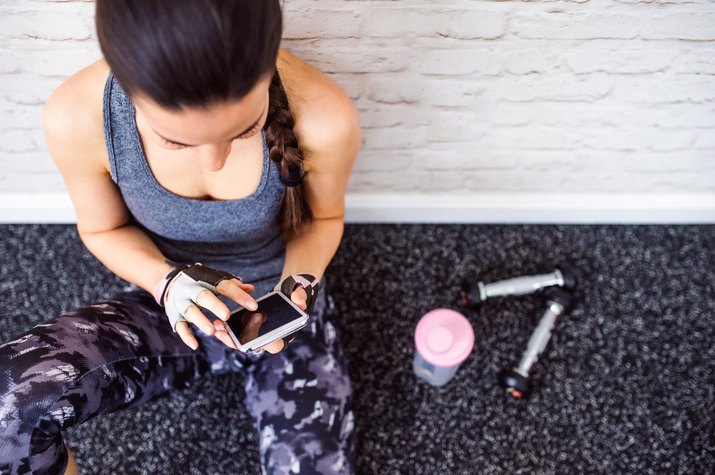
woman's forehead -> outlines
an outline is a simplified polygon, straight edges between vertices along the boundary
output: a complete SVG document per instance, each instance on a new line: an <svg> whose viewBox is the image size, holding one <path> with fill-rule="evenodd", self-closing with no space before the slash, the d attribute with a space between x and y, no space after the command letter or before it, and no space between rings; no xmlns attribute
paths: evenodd
<svg viewBox="0 0 715 475"><path fill-rule="evenodd" d="M225 141L240 134L261 118L268 105L268 82L261 81L248 93L240 99L214 103L203 107L185 107L178 110L171 110L161 107L149 98L139 97L134 99L135 104L155 132L167 140L187 144L198 144Z"/></svg>

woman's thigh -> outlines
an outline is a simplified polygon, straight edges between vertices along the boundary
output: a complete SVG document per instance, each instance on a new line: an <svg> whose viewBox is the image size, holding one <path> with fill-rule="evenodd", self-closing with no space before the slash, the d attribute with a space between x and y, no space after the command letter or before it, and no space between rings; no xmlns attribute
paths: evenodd
<svg viewBox="0 0 715 475"><path fill-rule="evenodd" d="M251 367L248 373L246 387L246 403L255 420L259 434L259 448L264 473L279 475L293 473L345 474L354 472L355 443L351 385L347 370L347 363L333 322L337 314L333 299L322 290L313 309L309 326L299 332L286 349L275 355L266 355L264 360Z"/></svg>
<svg viewBox="0 0 715 475"><path fill-rule="evenodd" d="M0 346L0 473L23 473L27 472L56 473L65 469L66 455L61 432L98 415L149 401L175 388L185 387L211 369L211 364L201 351L191 351L171 330L161 308L156 305L149 293L134 291L121 294L107 301L72 311L33 328L21 336Z"/></svg>

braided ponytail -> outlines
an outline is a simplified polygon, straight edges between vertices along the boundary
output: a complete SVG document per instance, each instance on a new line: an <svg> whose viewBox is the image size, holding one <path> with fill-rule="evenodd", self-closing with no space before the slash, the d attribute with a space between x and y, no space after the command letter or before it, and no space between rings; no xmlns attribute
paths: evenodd
<svg viewBox="0 0 715 475"><path fill-rule="evenodd" d="M276 68L269 90L270 103L265 129L266 142L268 146L270 159L279 165L280 175L280 180L286 187L281 204L279 216L279 226L286 241L298 236L304 225L312 220L312 212L305 196L303 185L304 170L303 165L303 154L293 130L294 121L285 91L277 69Z"/></svg>

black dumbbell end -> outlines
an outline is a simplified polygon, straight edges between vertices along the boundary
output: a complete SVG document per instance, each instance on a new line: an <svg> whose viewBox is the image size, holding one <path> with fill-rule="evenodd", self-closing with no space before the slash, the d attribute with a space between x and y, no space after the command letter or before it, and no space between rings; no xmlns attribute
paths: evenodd
<svg viewBox="0 0 715 475"><path fill-rule="evenodd" d="M568 311L572 305L575 299L572 293L563 289L559 287L550 287L544 291L543 295L545 299L549 302L553 302L558 304L562 306L566 312Z"/></svg>
<svg viewBox="0 0 715 475"><path fill-rule="evenodd" d="M561 273L564 281L564 285L563 287L569 290L573 290L576 288L577 282L576 274L573 268L569 265L561 265L557 268Z"/></svg>
<svg viewBox="0 0 715 475"><path fill-rule="evenodd" d="M472 308L476 308L480 306L483 301L480 294L478 278L475 274L471 274L462 281L460 293L460 300L465 307Z"/></svg>
<svg viewBox="0 0 715 475"><path fill-rule="evenodd" d="M513 369L505 369L498 374L498 384L506 390L507 394L517 399L528 396L531 390L531 386L528 379Z"/></svg>

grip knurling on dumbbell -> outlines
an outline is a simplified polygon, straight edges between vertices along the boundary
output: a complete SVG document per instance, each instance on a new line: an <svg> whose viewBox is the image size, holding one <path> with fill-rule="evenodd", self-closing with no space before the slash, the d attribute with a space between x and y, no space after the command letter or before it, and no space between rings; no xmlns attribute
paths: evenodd
<svg viewBox="0 0 715 475"><path fill-rule="evenodd" d="M492 283L477 281L478 277L476 273L472 273L462 282L460 295L462 303L468 307L475 308L488 299L501 296L525 295L539 291L545 288L556 286L572 290L576 287L576 279L575 274L570 266L562 265L551 273L528 276L517 277Z"/></svg>

